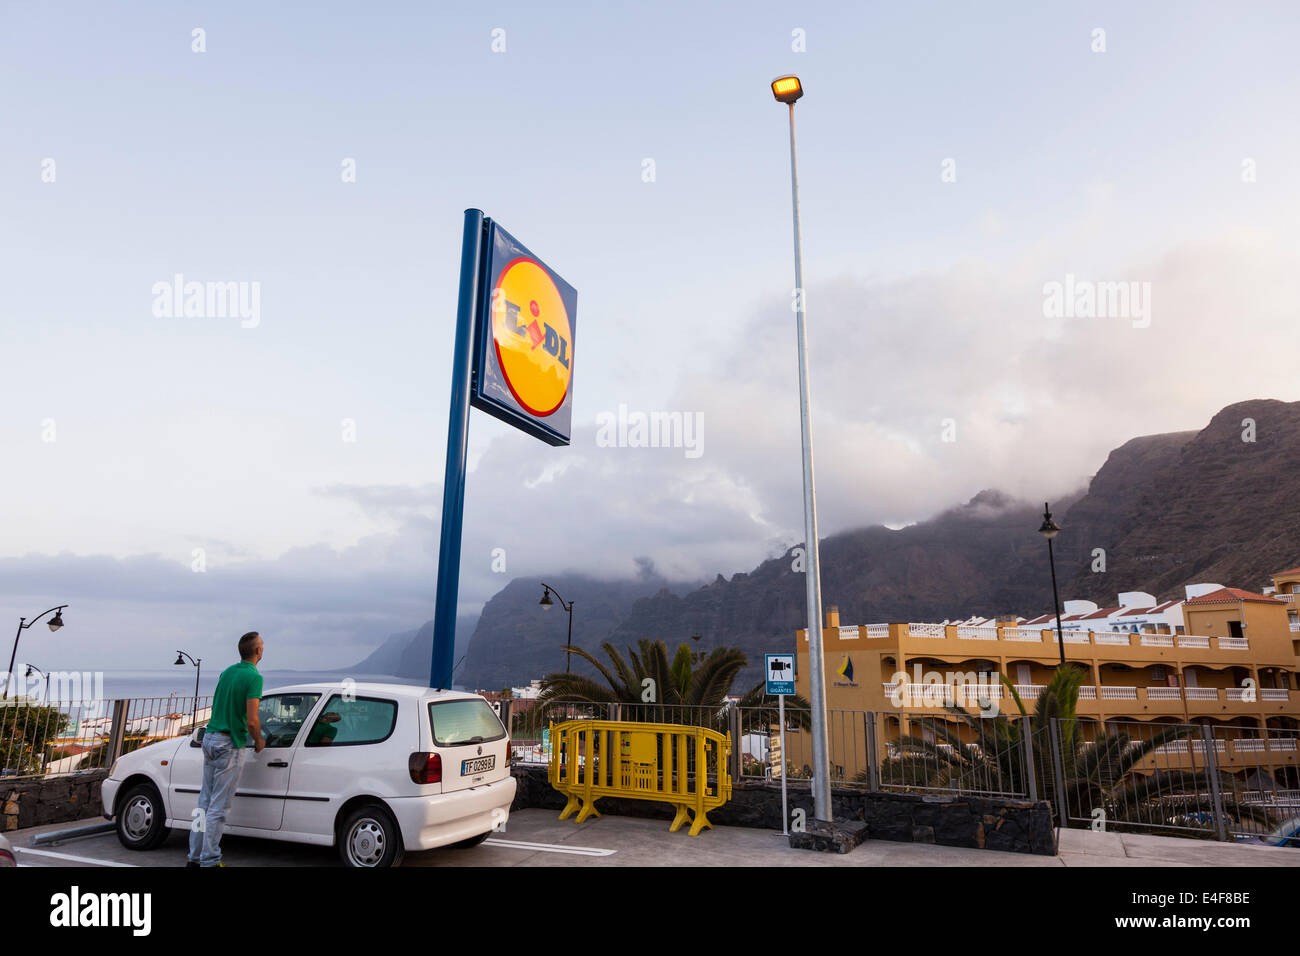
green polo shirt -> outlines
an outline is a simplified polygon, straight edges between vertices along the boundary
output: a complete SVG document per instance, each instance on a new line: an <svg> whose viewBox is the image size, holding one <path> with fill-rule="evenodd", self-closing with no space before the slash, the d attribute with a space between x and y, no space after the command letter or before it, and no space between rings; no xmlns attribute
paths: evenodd
<svg viewBox="0 0 1300 956"><path fill-rule="evenodd" d="M255 665L251 662L242 660L221 672L213 700L211 718L207 726L207 732L227 732L236 747L243 748L248 742L247 714L246 705L247 700L262 697L263 680Z"/></svg>

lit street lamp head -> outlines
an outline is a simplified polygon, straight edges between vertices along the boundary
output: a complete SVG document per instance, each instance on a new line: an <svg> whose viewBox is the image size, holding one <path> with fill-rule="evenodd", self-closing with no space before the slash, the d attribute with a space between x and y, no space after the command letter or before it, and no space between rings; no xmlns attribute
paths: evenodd
<svg viewBox="0 0 1300 956"><path fill-rule="evenodd" d="M1038 530L1040 534L1050 541L1058 534L1061 529L1056 525L1048 508L1047 502L1044 506L1044 521Z"/></svg>
<svg viewBox="0 0 1300 956"><path fill-rule="evenodd" d="M792 104L803 96L802 84L796 75L783 75L773 80L771 84L772 91L776 100L783 103Z"/></svg>
<svg viewBox="0 0 1300 956"><path fill-rule="evenodd" d="M553 605L550 594L549 588L544 588L544 594L539 605L545 609L550 609Z"/></svg>
<svg viewBox="0 0 1300 956"><path fill-rule="evenodd" d="M186 662L178 651L178 656L174 664L177 665L182 665Z"/></svg>
<svg viewBox="0 0 1300 956"><path fill-rule="evenodd" d="M55 615L48 623L49 630L52 632L59 630L63 625L63 620L61 616L61 610L55 614Z"/></svg>

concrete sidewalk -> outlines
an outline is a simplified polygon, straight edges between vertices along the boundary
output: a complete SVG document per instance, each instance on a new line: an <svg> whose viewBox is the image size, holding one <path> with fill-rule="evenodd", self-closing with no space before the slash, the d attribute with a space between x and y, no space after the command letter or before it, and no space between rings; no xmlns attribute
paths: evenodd
<svg viewBox="0 0 1300 956"><path fill-rule="evenodd" d="M1300 850L1151 836L1068 830L1060 834L1061 854L1055 857L871 840L845 856L790 849L784 836L774 831L721 826L692 839L683 832L669 833L666 821L608 815L579 825L558 819L555 811L532 809L512 813L506 831L469 850L444 849L406 854L403 867L543 867L664 866L687 867L915 867L1252 866L1299 866ZM75 838L55 845L29 846L32 835L72 829L79 824L56 824L8 833L21 866L185 866L186 832L175 830L161 848L144 853L123 849L113 832ZM230 866L259 867L296 866L333 867L340 865L335 849L230 836L223 841L224 858Z"/></svg>

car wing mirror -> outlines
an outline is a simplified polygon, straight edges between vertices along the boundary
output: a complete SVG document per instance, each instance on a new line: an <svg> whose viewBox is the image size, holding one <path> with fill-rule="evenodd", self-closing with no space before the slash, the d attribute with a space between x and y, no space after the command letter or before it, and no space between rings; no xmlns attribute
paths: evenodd
<svg viewBox="0 0 1300 956"><path fill-rule="evenodd" d="M198 729L197 733L191 737L190 747L200 747L204 736L206 732L206 726Z"/></svg>

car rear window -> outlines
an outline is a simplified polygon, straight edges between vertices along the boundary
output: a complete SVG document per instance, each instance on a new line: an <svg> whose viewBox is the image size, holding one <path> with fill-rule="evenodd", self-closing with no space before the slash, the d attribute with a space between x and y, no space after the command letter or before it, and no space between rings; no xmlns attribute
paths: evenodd
<svg viewBox="0 0 1300 956"><path fill-rule="evenodd" d="M505 729L491 707L481 698L429 703L429 709L434 741L437 746L454 746L498 740L506 736Z"/></svg>

